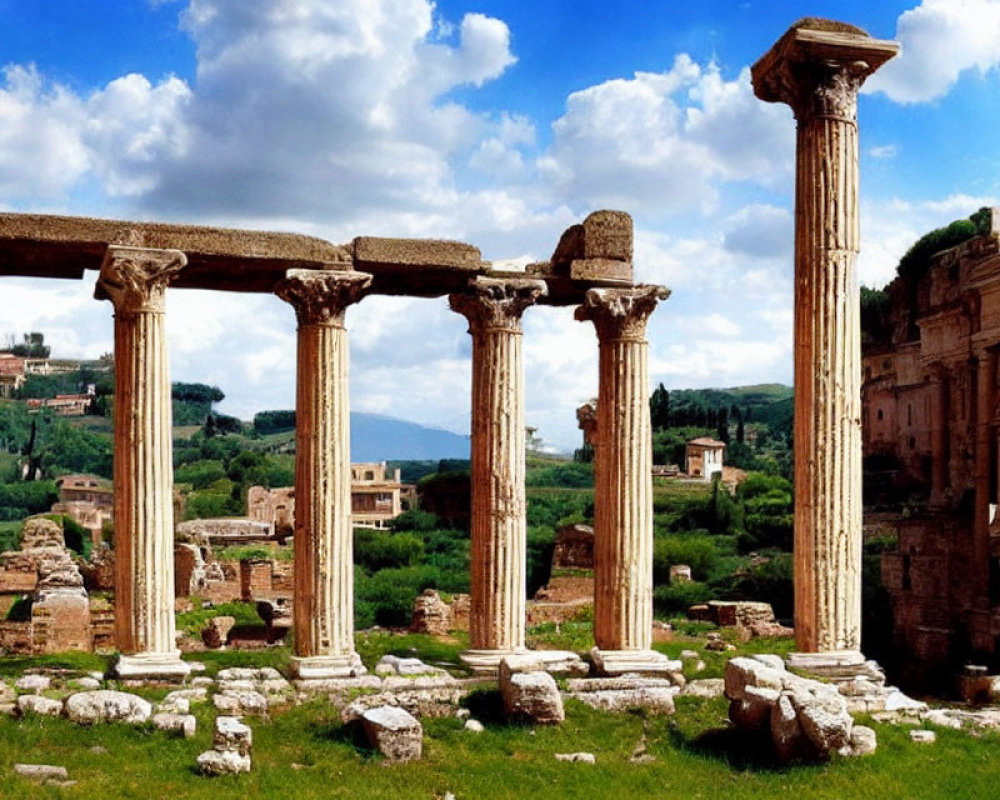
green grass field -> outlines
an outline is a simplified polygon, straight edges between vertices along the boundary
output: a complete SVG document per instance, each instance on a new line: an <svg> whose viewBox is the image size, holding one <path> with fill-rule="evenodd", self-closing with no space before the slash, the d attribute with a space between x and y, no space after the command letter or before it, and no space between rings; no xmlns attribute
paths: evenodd
<svg viewBox="0 0 1000 800"><path fill-rule="evenodd" d="M863 721L876 729L880 746L876 754L852 760L838 757L823 765L780 767L756 741L727 727L725 699L678 698L676 715L604 714L567 700L567 722L555 729L508 724L500 717L498 692L487 688L473 691L465 701L486 727L484 734L470 734L456 718L424 719L424 758L419 762L390 766L358 740L356 733L341 725L337 711L323 697L273 713L270 721L248 718L254 737L253 772L234 778L205 778L195 772L196 755L210 747L214 712L208 704L192 706L200 727L189 741L146 728L121 725L80 727L64 719L34 718L22 720L0 717L0 799L13 800L48 798L274 798L304 800L315 798L443 798L449 791L458 799L618 798L625 793L636 797L741 798L995 798L1000 769L995 764L1000 737L937 729L938 741L930 746L911 743L906 728ZM436 640L426 636L367 632L358 634L357 647L369 669L384 654L417 655L430 663L454 665L466 639ZM221 651L190 656L206 663L210 675L225 665L287 666L287 648L262 651ZM105 668L109 659L89 654L0 660L0 672L9 677L32 665L88 670ZM589 622L564 623L558 632L544 625L530 632L537 646L586 646ZM42 763L66 766L74 786L41 786L13 774L14 763ZM703 649L705 624L691 624L658 648L674 657L684 648ZM720 676L728 654L702 652L707 668L693 677ZM756 640L739 645L741 653L787 650L791 643ZM593 752L596 765L556 762L555 753ZM163 696L164 689L135 690L153 700Z"/></svg>

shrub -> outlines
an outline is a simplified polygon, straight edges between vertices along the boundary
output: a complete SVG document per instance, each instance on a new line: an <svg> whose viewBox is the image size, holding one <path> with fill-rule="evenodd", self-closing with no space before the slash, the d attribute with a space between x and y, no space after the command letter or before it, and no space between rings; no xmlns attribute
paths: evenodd
<svg viewBox="0 0 1000 800"><path fill-rule="evenodd" d="M671 566L685 564L690 566L695 580L706 580L713 568L718 557L717 549L713 540L706 536L685 536L670 535L657 537L654 543L653 570L654 583L660 584L669 582L669 571Z"/></svg>
<svg viewBox="0 0 1000 800"><path fill-rule="evenodd" d="M654 591L653 599L655 612L660 615L683 613L692 605L703 603L715 598L711 588L705 583L692 581L658 586Z"/></svg>
<svg viewBox="0 0 1000 800"><path fill-rule="evenodd" d="M354 562L370 572L374 572L382 569L412 566L423 560L424 550L423 541L415 535L403 533L392 533L356 527L354 531Z"/></svg>

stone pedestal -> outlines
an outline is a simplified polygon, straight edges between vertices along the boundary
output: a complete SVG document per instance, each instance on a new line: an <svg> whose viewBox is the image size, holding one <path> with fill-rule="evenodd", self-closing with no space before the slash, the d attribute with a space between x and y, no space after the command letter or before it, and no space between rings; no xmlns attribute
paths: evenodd
<svg viewBox="0 0 1000 800"><path fill-rule="evenodd" d="M652 447L649 411L648 346L645 337L646 324L658 301L670 295L663 286L638 286L620 289L590 289L583 305L576 310L576 319L593 321L599 341L599 391L594 447L595 492L594 558L595 580L594 661L599 670L611 675L623 672L669 672L667 657L652 650L652 560L653 548Z"/></svg>
<svg viewBox="0 0 1000 800"><path fill-rule="evenodd" d="M121 677L183 677L189 670L175 646L173 537L173 492L171 398L164 319L165 287L187 263L183 252L123 247L110 247L102 265L96 291L97 299L110 299L115 308L114 511L115 543L115 643L123 653L115 669Z"/></svg>
<svg viewBox="0 0 1000 800"><path fill-rule="evenodd" d="M274 291L296 309L298 323L296 418L294 622L295 654L291 662L292 677L309 681L360 675L365 671L354 649L353 538L351 519L351 479L347 333L343 323L347 306L360 299L372 276L347 270L290 270Z"/></svg>
<svg viewBox="0 0 1000 800"><path fill-rule="evenodd" d="M876 40L852 25L808 18L791 29L752 68L754 91L761 100L790 104L797 119L795 271L795 625L797 646L803 651L857 650L860 646L862 514L860 392L861 379L859 301L855 262L859 249L857 93L865 78L899 51L896 43Z"/></svg>
<svg viewBox="0 0 1000 800"><path fill-rule="evenodd" d="M476 671L495 671L503 657L525 650L526 555L526 507L524 483L525 439L521 314L547 291L542 280L479 278L473 279L467 292L453 294L449 297L451 309L467 317L472 341L471 466L471 568L470 649L461 658Z"/></svg>

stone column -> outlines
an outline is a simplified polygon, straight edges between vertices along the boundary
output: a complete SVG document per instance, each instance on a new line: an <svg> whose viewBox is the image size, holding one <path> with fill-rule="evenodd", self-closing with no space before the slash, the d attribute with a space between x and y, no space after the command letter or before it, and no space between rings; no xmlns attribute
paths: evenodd
<svg viewBox="0 0 1000 800"><path fill-rule="evenodd" d="M275 289L276 294L295 308L298 321L297 361L294 568L294 607L295 655L290 662L293 676L302 680L339 678L362 674L365 670L354 648L353 535L351 516L351 478L348 376L348 343L344 320L346 307L360 299L372 276L346 270L290 270Z"/></svg>
<svg viewBox="0 0 1000 800"><path fill-rule="evenodd" d="M115 343L114 466L115 622L116 645L122 654L114 667L121 678L182 678L191 671L176 649L174 607L172 418L164 313L166 286L187 263L185 255L179 251L110 246L99 274L95 297L113 302Z"/></svg>
<svg viewBox="0 0 1000 800"><path fill-rule="evenodd" d="M761 100L790 104L797 120L795 260L795 560L794 564L796 644L800 652L825 655L802 660L803 666L860 663L862 507L861 465L859 293L854 261L859 250L857 93L865 78L898 52L898 44L874 39L853 25L807 18L791 29L752 68L754 91Z"/></svg>
<svg viewBox="0 0 1000 800"><path fill-rule="evenodd" d="M450 295L450 308L468 318L472 344L471 461L471 560L470 649L461 655L464 662L481 672L494 671L503 657L525 649L526 558L525 443L524 391L521 314L547 292L544 281L528 279L504 279L479 277L472 280L468 291Z"/></svg>
<svg viewBox="0 0 1000 800"><path fill-rule="evenodd" d="M646 324L658 301L670 296L667 289L657 286L645 285L620 289L590 289L576 313L577 320L594 322L599 342L599 391L594 452L595 488L594 564L595 576L594 664L604 674L631 672L666 672L679 667L652 649L652 567L653 545L652 446L649 406L648 345L645 339Z"/></svg>

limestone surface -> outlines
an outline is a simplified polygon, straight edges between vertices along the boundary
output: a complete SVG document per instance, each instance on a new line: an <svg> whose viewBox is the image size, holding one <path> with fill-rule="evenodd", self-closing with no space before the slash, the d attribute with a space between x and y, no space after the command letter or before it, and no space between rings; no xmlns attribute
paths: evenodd
<svg viewBox="0 0 1000 800"><path fill-rule="evenodd" d="M419 759L422 754L423 731L419 721L405 710L390 705L367 710L361 717L363 728L370 744L392 762L402 762Z"/></svg>
<svg viewBox="0 0 1000 800"><path fill-rule="evenodd" d="M505 715L509 719L519 720L537 724L560 724L566 719L561 695L553 677L545 671L510 673L507 678L500 679L500 690L503 701Z"/></svg>
<svg viewBox="0 0 1000 800"><path fill-rule="evenodd" d="M98 690L75 693L66 698L64 706L66 716L74 722L87 725L104 722L124 722L132 724L139 724L150 719L152 712L152 705L143 698L129 693L113 690Z"/></svg>

